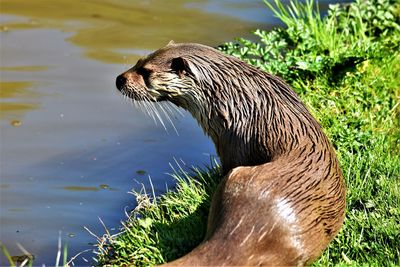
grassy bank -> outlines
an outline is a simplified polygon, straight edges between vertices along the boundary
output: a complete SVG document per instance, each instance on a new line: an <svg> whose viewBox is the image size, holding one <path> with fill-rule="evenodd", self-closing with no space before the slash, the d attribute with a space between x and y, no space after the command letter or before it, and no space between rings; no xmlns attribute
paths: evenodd
<svg viewBox="0 0 400 267"><path fill-rule="evenodd" d="M258 43L240 39L234 43L228 43L219 48L227 53L239 57L253 65L284 78L300 96L321 124L336 148L348 187L346 219L342 230L314 266L339 265L374 265L379 266L400 265L400 52L400 33L399 2L387 0L365 0L346 5L333 5L323 19L311 1L301 5L293 2L287 7L278 2L267 4L284 23L286 27L266 32L258 29L255 33L259 38ZM98 242L98 264L123 265L127 264L152 265L171 260L188 252L200 242L205 232L210 197L220 178L218 167L202 171L196 169L189 174L181 170L177 172L177 187L164 195L156 198L144 192L136 194L139 205L123 225L120 235L111 236L106 233Z"/></svg>

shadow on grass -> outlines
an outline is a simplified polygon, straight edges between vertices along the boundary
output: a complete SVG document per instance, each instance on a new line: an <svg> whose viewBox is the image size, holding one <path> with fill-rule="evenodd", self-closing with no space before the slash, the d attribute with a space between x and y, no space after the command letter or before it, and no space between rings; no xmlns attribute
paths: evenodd
<svg viewBox="0 0 400 267"><path fill-rule="evenodd" d="M168 262L178 258L186 254L192 250L202 242L205 236L207 228L207 223L212 197L218 185L223 178L218 167L202 170L195 169L189 174L182 171L176 172L177 178L177 187L175 192L179 193L185 190L184 186L194 186L204 191L200 201L197 205L196 209L184 216L169 223L163 223L159 222L154 224L154 230L158 233L159 241L158 245L162 257ZM182 213L181 207L177 206L171 208L171 206L166 207L161 204L162 213L171 214Z"/></svg>
<svg viewBox="0 0 400 267"><path fill-rule="evenodd" d="M155 223L154 230L159 234L159 249L162 256L167 262L174 260L188 253L203 241L207 228L207 221L210 203L206 199L193 213L189 214L185 217L177 220L171 223Z"/></svg>

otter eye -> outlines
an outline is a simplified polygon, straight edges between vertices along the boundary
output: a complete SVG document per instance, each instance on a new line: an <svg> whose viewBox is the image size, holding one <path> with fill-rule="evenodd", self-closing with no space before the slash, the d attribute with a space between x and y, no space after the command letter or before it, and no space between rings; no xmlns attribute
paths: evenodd
<svg viewBox="0 0 400 267"><path fill-rule="evenodd" d="M142 76L144 82L147 87L150 87L151 85L149 81L149 76L151 75L152 71L148 69L141 67L136 70L136 72L141 76Z"/></svg>
<svg viewBox="0 0 400 267"><path fill-rule="evenodd" d="M142 76L145 81L147 81L147 80L149 77L151 73L151 70L141 67L135 71L137 72L137 73Z"/></svg>

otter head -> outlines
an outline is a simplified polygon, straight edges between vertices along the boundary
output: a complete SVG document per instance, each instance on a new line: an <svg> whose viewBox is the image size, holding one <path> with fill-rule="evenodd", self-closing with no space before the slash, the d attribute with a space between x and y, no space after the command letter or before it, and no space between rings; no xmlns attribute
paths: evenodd
<svg viewBox="0 0 400 267"><path fill-rule="evenodd" d="M116 80L116 85L122 94L134 100L155 102L167 100L188 110L198 98L202 98L200 94L203 93L199 89L200 72L192 62L190 58L199 53L212 52L212 48L197 44L177 44L170 42L167 46L154 52L146 57L139 60L134 67L118 76Z"/></svg>

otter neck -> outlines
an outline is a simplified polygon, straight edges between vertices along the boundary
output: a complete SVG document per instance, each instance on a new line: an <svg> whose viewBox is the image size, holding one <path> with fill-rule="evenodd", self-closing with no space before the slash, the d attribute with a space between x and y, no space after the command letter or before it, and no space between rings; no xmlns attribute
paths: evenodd
<svg viewBox="0 0 400 267"><path fill-rule="evenodd" d="M325 139L318 124L309 113L298 97L288 86L278 79L266 74L265 80L255 88L250 88L246 91L229 90L230 94L225 95L226 99L218 95L218 101L207 101L207 96L200 100L203 105L194 105L185 107L197 120L205 132L213 141L221 161L223 174L227 173L232 169L239 166L253 166L271 161L290 151L295 147L307 143L321 142Z"/></svg>

